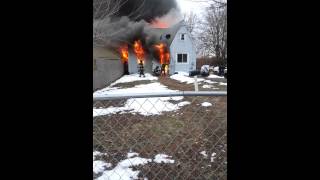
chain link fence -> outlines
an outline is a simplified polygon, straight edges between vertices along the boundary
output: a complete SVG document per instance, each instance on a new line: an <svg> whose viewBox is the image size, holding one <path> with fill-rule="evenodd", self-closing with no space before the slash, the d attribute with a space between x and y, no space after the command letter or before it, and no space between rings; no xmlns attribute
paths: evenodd
<svg viewBox="0 0 320 180"><path fill-rule="evenodd" d="M93 179L101 180L154 179L158 180L173 179L209 179L213 180L218 179L227 179L227 92L178 92L174 93L127 94L99 97L93 99Z"/></svg>

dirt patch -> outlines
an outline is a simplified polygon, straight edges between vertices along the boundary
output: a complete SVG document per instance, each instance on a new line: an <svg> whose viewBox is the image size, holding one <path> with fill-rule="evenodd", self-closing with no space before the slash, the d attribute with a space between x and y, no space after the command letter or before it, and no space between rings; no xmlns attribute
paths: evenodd
<svg viewBox="0 0 320 180"><path fill-rule="evenodd" d="M202 81L200 82L199 83L198 87L199 91L227 91L227 86L225 85L220 85L220 82L225 83L227 83L227 80L223 78L214 78L216 79L208 78L204 78L205 80L209 80L218 83L213 83L213 84ZM193 91L195 90L194 85L194 83L189 84L185 83L172 79L169 77L161 77L163 78L159 78L160 83L164 85L169 87L171 89L183 91ZM203 85L208 85L213 86L210 88L203 88ZM217 88L219 89L214 89Z"/></svg>

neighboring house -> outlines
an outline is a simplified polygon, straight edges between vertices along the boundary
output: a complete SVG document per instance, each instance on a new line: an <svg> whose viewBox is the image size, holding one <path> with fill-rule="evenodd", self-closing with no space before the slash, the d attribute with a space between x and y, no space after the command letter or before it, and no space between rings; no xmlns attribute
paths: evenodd
<svg viewBox="0 0 320 180"><path fill-rule="evenodd" d="M173 74L178 71L188 72L196 69L196 53L194 45L191 36L186 27L184 21L180 21L180 22L173 26L169 28L158 28L150 30L152 34L158 38L158 43L162 42L166 42L170 50L170 57L169 74ZM135 55L131 52L129 52L129 61L128 65L129 73L137 73L138 69L137 68L137 61ZM159 62L152 57L146 57L145 66L145 72L151 72L155 65L159 65Z"/></svg>
<svg viewBox="0 0 320 180"><path fill-rule="evenodd" d="M94 90L100 89L108 85L119 78L124 74L124 66L120 59L119 55L117 53L102 47L94 47L93 50L93 90L96 91Z"/></svg>

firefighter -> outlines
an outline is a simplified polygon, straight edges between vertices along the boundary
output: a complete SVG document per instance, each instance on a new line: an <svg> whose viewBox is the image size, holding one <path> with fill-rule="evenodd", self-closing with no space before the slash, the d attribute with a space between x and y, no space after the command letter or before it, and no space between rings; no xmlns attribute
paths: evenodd
<svg viewBox="0 0 320 180"><path fill-rule="evenodd" d="M142 60L140 60L139 65L139 76L140 78L142 74L143 77L145 77L143 64Z"/></svg>
<svg viewBox="0 0 320 180"><path fill-rule="evenodd" d="M165 77L166 73L165 70L166 64L162 64L161 69L161 75L164 75Z"/></svg>

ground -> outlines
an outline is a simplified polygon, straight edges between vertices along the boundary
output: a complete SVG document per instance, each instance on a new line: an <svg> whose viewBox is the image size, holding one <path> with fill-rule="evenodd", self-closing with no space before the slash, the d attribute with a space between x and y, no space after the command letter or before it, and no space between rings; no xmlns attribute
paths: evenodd
<svg viewBox="0 0 320 180"><path fill-rule="evenodd" d="M97 159L111 164L102 168L101 172L95 173L93 178L104 179L116 179L120 177L124 178L126 174L117 173L116 169L120 168L122 161L127 160L129 152L134 152L139 154L139 161L144 158L144 161L131 166L125 167L125 170L130 172L127 178L132 179L144 178L151 179L226 179L227 163L227 139L226 135L227 121L227 97L185 97L182 99L165 99L162 101L168 104L188 101L190 104L186 103L173 111L164 111L159 114L147 115L139 110L132 111L130 113L126 110L112 114L108 114L101 116L94 116L93 121L93 137L94 145L93 150L98 152L107 153ZM126 82L112 84L111 88L126 89L148 84L159 82L172 90L187 91L193 91L195 86L191 83L181 82L168 77L161 77L157 80L153 79L149 80ZM199 91L206 91L210 90L223 91L227 90L227 80L223 78L205 78L199 77L200 82ZM127 103L127 100L117 100L113 101L95 102L94 107L99 109L123 106ZM155 157L160 154L165 154L170 156L174 163L161 163L157 162ZM120 174L111 178L110 174Z"/></svg>

